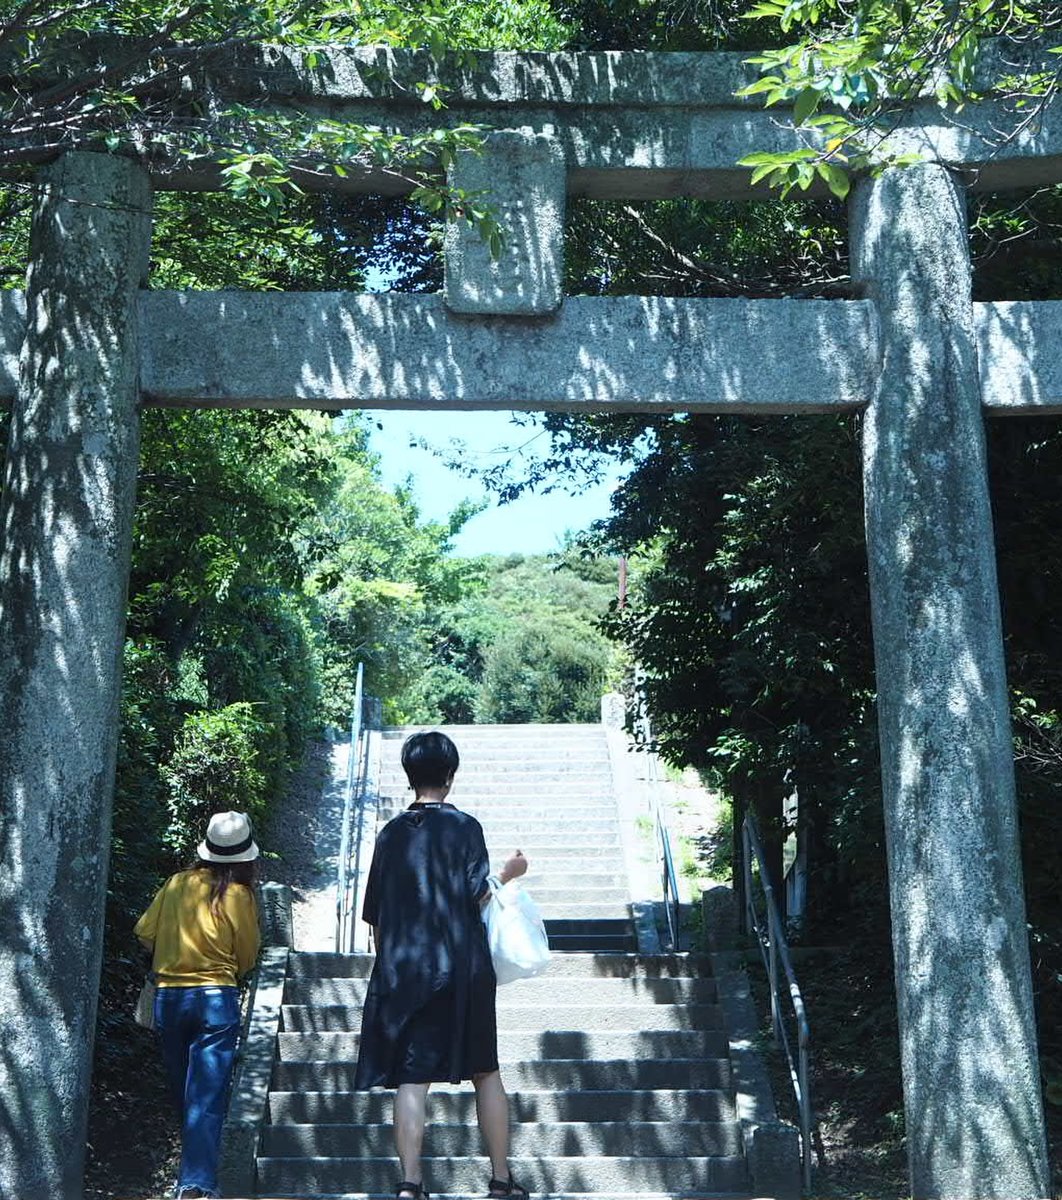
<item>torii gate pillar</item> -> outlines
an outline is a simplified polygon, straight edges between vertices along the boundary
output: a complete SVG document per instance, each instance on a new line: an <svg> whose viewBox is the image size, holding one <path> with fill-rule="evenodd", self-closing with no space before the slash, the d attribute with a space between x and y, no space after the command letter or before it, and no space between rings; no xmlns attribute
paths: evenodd
<svg viewBox="0 0 1062 1200"><path fill-rule="evenodd" d="M1037 1055L1015 794L1012 747L973 316L964 194L943 166L926 162L857 184L853 205L853 273L877 304L881 324L882 370L864 425L864 484L894 951L911 1186L914 1198L1032 1200L1050 1195Z"/></svg>
<svg viewBox="0 0 1062 1200"><path fill-rule="evenodd" d="M0 527L0 997L0 1195L27 1200L73 1200L81 1195L87 1105L100 970L131 536L139 440L137 292L146 273L151 223L151 184L144 170L124 158L69 152L46 172L34 220L27 291L27 331L7 453Z"/></svg>

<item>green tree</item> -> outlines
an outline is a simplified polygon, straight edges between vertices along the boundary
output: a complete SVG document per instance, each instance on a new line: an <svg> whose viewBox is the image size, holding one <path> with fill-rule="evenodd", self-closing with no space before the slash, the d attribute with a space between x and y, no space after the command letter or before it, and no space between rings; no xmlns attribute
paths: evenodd
<svg viewBox="0 0 1062 1200"><path fill-rule="evenodd" d="M599 719L600 701L606 675L608 650L602 639L577 620L564 617L560 611L508 624L487 649L475 707L477 720L488 723L518 723L593 722Z"/></svg>

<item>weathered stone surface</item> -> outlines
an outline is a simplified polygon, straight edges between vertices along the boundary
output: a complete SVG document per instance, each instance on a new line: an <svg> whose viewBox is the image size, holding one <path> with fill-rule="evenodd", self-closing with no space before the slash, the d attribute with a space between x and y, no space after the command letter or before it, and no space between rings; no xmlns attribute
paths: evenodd
<svg viewBox="0 0 1062 1200"><path fill-rule="evenodd" d="M265 1123L280 1020L289 953L288 947L265 946L253 980L245 1036L235 1068L227 1115L223 1129L219 1166L219 1183L225 1196L250 1196L256 1194L256 1157L261 1131Z"/></svg>
<svg viewBox="0 0 1062 1200"><path fill-rule="evenodd" d="M151 198L148 177L121 157L69 154L46 172L33 226L27 306L29 321L7 454L0 519L0 936L0 1195L21 1200L75 1200L80 1196L89 1082L100 967L122 650L138 444L137 390L138 350L137 290L147 269Z"/></svg>
<svg viewBox="0 0 1062 1200"><path fill-rule="evenodd" d="M1062 302L1038 301L1034 302L999 302L974 305L974 317L983 404L990 412L1002 415L1023 413L1062 414Z"/></svg>
<svg viewBox="0 0 1062 1200"><path fill-rule="evenodd" d="M735 164L753 151L790 150L818 141L815 131L796 132L778 119L780 110L764 111L758 98L738 99L733 93L757 77L742 52L677 53L614 52L592 53L474 52L467 64L454 57L439 66L425 53L377 47L320 46L312 48L231 46L212 51L208 64L157 74L153 88L161 100L168 85L177 108L188 102L182 86L210 87L215 98L317 110L332 118L414 132L457 119L499 128L552 132L565 150L570 194L629 200L688 195L719 199L769 195L764 185L750 186L750 171ZM890 149L915 151L969 170L969 185L980 190L1041 186L1062 180L1062 109L1056 104L1019 128L1014 114L991 99L966 106L957 120L928 97L889 139ZM308 191L402 194L412 186L397 173L353 168L344 179L319 172L315 160L296 177ZM144 53L144 40L99 37L74 39L61 61L68 72L81 71ZM160 163L154 166L156 186L194 191L220 186L218 165L205 162ZM1053 69L1045 47L1017 49L993 40L983 56L983 75L992 80L1015 59ZM438 114L419 99L418 82L436 82L446 90L447 107ZM165 50L175 63L191 63L198 48L184 45ZM55 81L62 73L40 74L40 87ZM811 194L825 194L825 186L817 180Z"/></svg>
<svg viewBox="0 0 1062 1200"><path fill-rule="evenodd" d="M195 46L184 43L163 49L172 62L193 61L219 95L249 100L267 97L305 101L379 101L419 111L426 108L415 85L426 81L445 88L448 108L487 104L502 107L532 103L567 107L637 105L649 107L693 105L756 106L756 102L736 99L732 93L758 77L745 52L557 52L466 50L439 60L426 51L374 46L321 45L313 48L230 44L213 49L205 62ZM64 55L44 66L37 76L40 87L49 86L69 75L161 52L158 38L70 34ZM0 70L13 67L11 50L0 53Z"/></svg>
<svg viewBox="0 0 1062 1200"><path fill-rule="evenodd" d="M687 196L716 199L768 198L771 194L765 184L750 186L750 168L738 166L738 160L753 151L787 151L806 144L773 113L749 108L704 108L648 109L639 106L561 110L536 104L507 111L487 106L462 110L461 119L499 129L525 129L554 136L565 154L568 194L598 199L633 200ZM412 188L407 178L394 172L352 165L343 179L318 172L315 159L310 170L295 169L292 176L308 192L404 194ZM374 101L337 106L348 120L379 126L389 131L422 134L431 130L439 120L426 108L402 110ZM212 190L222 186L218 168L207 161L191 160L155 170L156 186L173 190ZM815 181L808 194L828 195L825 185Z"/></svg>
<svg viewBox="0 0 1062 1200"><path fill-rule="evenodd" d="M809 301L680 300L667 298L569 298L553 319L469 319L450 315L438 296L323 294L188 293L145 293L142 389L152 403L187 405L317 407L571 409L634 411L828 411L863 404L876 379L876 347L872 308L866 302Z"/></svg>
<svg viewBox="0 0 1062 1200"><path fill-rule="evenodd" d="M342 370L333 396L327 381L334 373L312 362L297 373L290 364L272 388L274 402L281 405L344 403L383 406L390 390L396 407L411 396L423 405L448 399L456 406L487 407L501 398L498 389L463 372L459 378L451 363L462 356L460 344L473 341L466 323L450 321L432 297L322 295L306 299L301 316L284 299L270 312L272 297L254 297L243 312L240 293L211 297L148 292L141 299L146 327L144 357L159 403L195 403L189 377L198 370L204 380L199 395L206 404L240 403L216 394L206 378L219 369L195 358L198 331L186 337L166 327L180 309L197 323L196 330L211 326L214 313L222 320L248 321L253 328L227 352L235 359L241 348L253 360L264 335L271 343L285 327L345 324L362 329L352 344L370 363L392 362L392 376L375 378L371 369L352 382ZM989 414L1062 413L1062 301L977 303L973 306L982 402ZM870 395L877 377L875 323L867 305L816 313L816 337L824 337L842 359L831 366L837 375L826 386L838 389L837 404L855 405ZM10 403L17 386L19 353L25 329L25 295L16 291L0 291L0 404ZM765 301L763 314L746 314L749 330L756 329L758 352L770 363L792 353L790 322L771 318L779 301ZM544 375L541 392L544 408L567 402L549 400L553 392L571 396L571 406L611 404L612 388L603 389L596 403L572 374L566 382ZM433 349L447 358L436 367L437 384L419 390L397 380L396 360L406 335L399 330L410 330L405 348L415 353L420 378L432 376L429 358ZM602 315L592 328L608 325L610 300L570 299L569 335L597 309ZM657 395L661 381L676 372L674 345L643 365ZM746 400L735 399L718 380L708 391L732 396L725 404L767 403L780 412L783 404L763 395L765 388L741 389ZM721 381L744 375L740 347L733 363L716 356L712 362ZM434 338L419 352L411 346L418 317ZM174 344L185 347L178 377L167 381L167 364L174 359ZM608 346L598 345L599 374L607 376ZM807 395L794 395L792 411L808 411ZM647 314L660 304L676 313L675 301L648 301ZM691 409L705 399L705 391L698 387L698 397L687 396ZM613 309L611 321L621 321L624 303ZM370 344L375 330L389 349ZM445 378L452 370L454 390L445 392ZM576 373L590 369L590 359L576 366ZM474 404L464 401L465 395L480 396ZM236 365L238 379L246 373Z"/></svg>
<svg viewBox="0 0 1062 1200"><path fill-rule="evenodd" d="M505 241L497 260L478 233L465 222L448 224L444 246L445 277L444 298L451 311L468 315L546 316L561 305L564 264L566 172L563 152L553 136L509 129L489 134L483 154L466 152L458 156L451 172L451 184L470 194L482 193L493 207Z"/></svg>
<svg viewBox="0 0 1062 1200"><path fill-rule="evenodd" d="M853 203L853 272L879 306L883 355L880 381L864 422L864 481L890 890L912 1196L919 1198L1030 1200L1049 1194L1016 817L1010 727L974 338L964 200L944 167L927 163L859 184Z"/></svg>
<svg viewBox="0 0 1062 1200"><path fill-rule="evenodd" d="M798 412L827 411L864 404L877 378L877 347L873 308L867 302L700 300L645 297L570 297L553 320L469 320L449 314L440 296L336 293L142 293L142 385L145 403L167 405L318 407L557 409ZM0 293L0 329L21 329L19 293ZM13 351L0 346L0 402L10 398L4 389Z"/></svg>
<svg viewBox="0 0 1062 1200"><path fill-rule="evenodd" d="M275 882L266 882L259 887L259 909L262 944L268 947L294 948L294 928L292 888L288 885Z"/></svg>
<svg viewBox="0 0 1062 1200"><path fill-rule="evenodd" d="M446 402L462 407L486 407L504 400L495 384L455 368L466 344L501 337L501 325L474 338L467 323L449 320L434 297L327 295L283 299L227 293L213 296L149 293L142 296L144 359L158 403L196 403L192 375L200 375L199 397L206 404L238 403L245 371L238 363L241 349L253 361L264 339L273 345L285 331L298 338L298 326L359 329L348 341L364 363L356 380L334 366L348 357L338 336L326 371L318 355L302 370L289 359L271 386L272 401L282 406L331 403L385 406L390 392L393 404ZM1062 413L1062 301L977 303L973 306L982 402L989 413ZM855 405L869 397L877 378L875 325L867 305L832 305L815 314L813 333L830 345L834 377L825 382L841 405ZM588 356L564 381L555 372L541 376L542 407L613 404L613 387L602 388L596 401L578 381L584 370L614 381L608 344L593 346L598 366ZM740 346L732 362L718 354L711 359L718 380L706 390L703 378L684 390L691 409L709 397L708 403L771 405L781 412L784 397L763 396L769 383L776 390L784 381L772 376L753 391L742 387L743 401L725 388L725 382L745 375ZM11 401L17 386L19 353L25 330L25 293L0 290L0 405ZM203 361L196 358L201 329L210 329L215 318L248 323L248 328L227 351L236 377L233 397L220 396L208 379L220 379L212 348ZM758 353L770 364L791 354L791 322L771 315L790 312L772 300L742 318L757 338ZM570 299L564 330L574 339L578 324L587 322L587 333L631 323L625 312L632 301ZM653 382L645 407L656 407L662 382L676 374L678 347L660 345L640 372ZM687 304L734 304L739 302L649 300L644 306L646 318L661 306L675 315ZM430 386L410 387L408 372L398 372L397 355L412 361L418 378L435 380ZM167 323L187 318L196 324L186 337ZM166 371L181 346L179 374L170 381ZM808 411L808 395L793 395L793 411ZM378 375L371 364L390 364L388 376ZM413 342L424 334L431 335L419 350ZM506 335L513 339L524 326L514 325ZM432 369L432 352L444 356ZM825 403L816 386L814 403ZM736 321L736 308L723 325ZM697 307L688 318L707 312ZM624 392L632 395L633 379Z"/></svg>
<svg viewBox="0 0 1062 1200"><path fill-rule="evenodd" d="M0 294L0 404L8 405L16 394L18 386L19 362L26 329L26 300L24 291L2 290Z"/></svg>

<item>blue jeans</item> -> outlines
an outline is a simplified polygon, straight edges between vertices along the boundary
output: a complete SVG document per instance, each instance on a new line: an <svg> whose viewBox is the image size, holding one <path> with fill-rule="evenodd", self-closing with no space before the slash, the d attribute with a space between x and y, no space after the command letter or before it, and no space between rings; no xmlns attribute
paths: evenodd
<svg viewBox="0 0 1062 1200"><path fill-rule="evenodd" d="M175 1102L182 1115L182 1155L177 1188L197 1188L213 1195L218 1195L217 1168L227 1092L240 1024L238 988L212 985L195 987L159 987L155 998L155 1022L160 1035L162 1053Z"/></svg>

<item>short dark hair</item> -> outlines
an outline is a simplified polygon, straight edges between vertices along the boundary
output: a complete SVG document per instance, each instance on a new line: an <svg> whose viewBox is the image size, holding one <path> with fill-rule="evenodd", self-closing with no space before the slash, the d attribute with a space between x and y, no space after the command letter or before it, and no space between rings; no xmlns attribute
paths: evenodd
<svg viewBox="0 0 1062 1200"><path fill-rule="evenodd" d="M412 788L416 791L426 788L440 788L448 785L460 764L457 748L452 740L444 734L436 731L414 733L404 743L401 753L401 764Z"/></svg>

